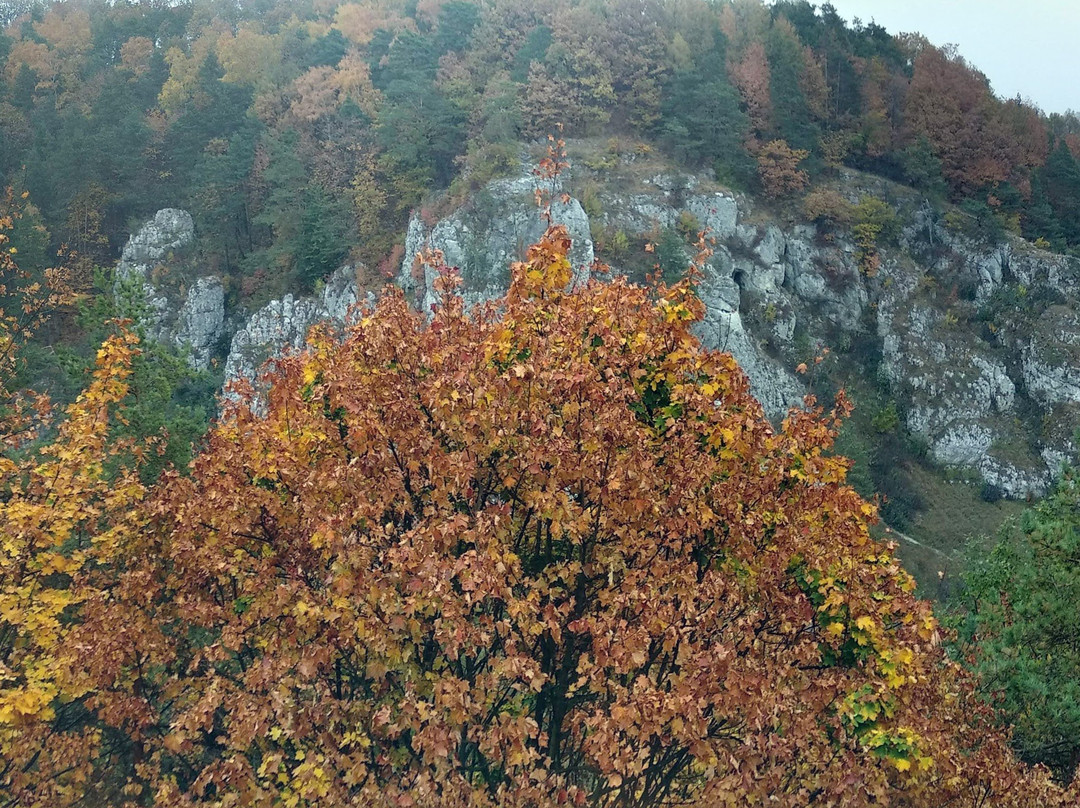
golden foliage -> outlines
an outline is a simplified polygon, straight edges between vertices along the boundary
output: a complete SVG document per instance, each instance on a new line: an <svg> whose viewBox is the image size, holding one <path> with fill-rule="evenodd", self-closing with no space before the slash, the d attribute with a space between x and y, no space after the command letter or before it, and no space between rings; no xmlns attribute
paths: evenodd
<svg viewBox="0 0 1080 808"><path fill-rule="evenodd" d="M76 673L48 686L83 694L98 720L133 740L127 790L163 806L254 804L412 806L804 805L1003 806L1068 804L1045 775L1019 767L962 673L943 655L936 621L887 547L868 536L875 509L844 484L848 463L829 451L848 401L826 414L812 403L772 428L731 356L704 350L691 332L703 309L689 278L671 287L641 288L617 279L570 290L569 236L552 226L513 273L506 299L466 311L452 270L436 267L441 302L428 322L393 291L357 318L340 343L326 329L313 331L306 351L278 362L263 417L236 403L210 436L188 479L174 476L139 511L148 522L101 534L113 562L80 597L80 619L60 647L52 639L39 655L72 649L59 668ZM59 638L54 605L44 604L45 637ZM49 550L52 533L33 544L49 559L70 557Z"/></svg>

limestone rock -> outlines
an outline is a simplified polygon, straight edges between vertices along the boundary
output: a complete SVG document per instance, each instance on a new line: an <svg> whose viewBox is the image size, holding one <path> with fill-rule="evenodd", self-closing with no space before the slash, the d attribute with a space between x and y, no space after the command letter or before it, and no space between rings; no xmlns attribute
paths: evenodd
<svg viewBox="0 0 1080 808"><path fill-rule="evenodd" d="M714 253L705 264L698 291L706 308L697 332L707 346L732 352L749 377L752 389L772 419L799 404L807 389L792 368L829 346L843 352L859 346L864 357L880 349L879 372L888 383L908 430L926 442L930 455L941 464L970 468L1008 495L1019 497L1043 492L1062 461L1076 451L1071 435L1080 425L1080 314L1080 261L1040 251L1015 238L987 247L950 228L921 200L894 200L907 224L897 245L880 247L881 267L872 278L863 273L848 233L823 231L808 223L781 224L750 213L751 199L715 189L696 177L687 182L663 173L636 180L632 174L600 183L593 223L575 198L554 207L555 220L567 224L574 242L573 260L582 280L593 255L591 228L623 233L633 245L656 238L658 233L694 220L708 231ZM509 263L544 231L532 201L535 179L525 176L496 182L438 221L411 220L399 281L425 310L434 302L432 270L412 261L421 248L441 248L447 263L461 267L468 304L500 295L506 288ZM869 188L871 194L891 193L887 189Z"/></svg>
<svg viewBox="0 0 1080 808"><path fill-rule="evenodd" d="M459 267L464 282L463 292L467 305L500 296L508 288L510 263L523 258L528 247L540 238L547 226L535 204L535 193L540 183L538 177L530 175L493 182L456 211L432 225L426 225L416 214L411 218L407 234L405 256L398 280L399 285L414 296L419 309L427 312L436 301L434 283L436 275L434 268L416 262L417 255L426 250L442 250L445 265ZM594 256L588 218L580 202L573 198L563 203L558 188L551 209L553 221L566 226L572 239L571 261L575 269L575 281L586 281Z"/></svg>
<svg viewBox="0 0 1080 808"><path fill-rule="evenodd" d="M190 351L190 360L196 369L207 368L222 336L225 317L224 287L218 277L204 277L196 280L188 291L179 314L174 341L178 346L187 346Z"/></svg>
<svg viewBox="0 0 1080 808"><path fill-rule="evenodd" d="M1051 307L1042 313L1039 324L1021 350L1021 364L1024 382L1030 395L1044 405L1080 402L1080 318L1072 309L1058 305Z"/></svg>
<svg viewBox="0 0 1080 808"><path fill-rule="evenodd" d="M243 378L255 382L260 369L267 360L280 355L287 350L301 348L312 325L321 322L328 322L341 326L347 324L350 311L358 301L358 290L355 267L345 265L329 277L318 296L311 298L297 298L292 295L272 301L251 316L233 336L225 367L225 384Z"/></svg>
<svg viewBox="0 0 1080 808"><path fill-rule="evenodd" d="M192 217L187 211L171 208L160 210L130 238L123 251L120 263L117 270L119 276L125 278L132 274L138 274L145 278L154 265L167 258L170 253L187 247L194 241L194 226Z"/></svg>
<svg viewBox="0 0 1080 808"><path fill-rule="evenodd" d="M197 277L185 288L184 277L174 277L169 289L154 281L157 270L186 277L189 269L180 258L194 243L194 227L191 215L183 210L167 208L159 211L130 238L124 249L116 271L114 291L118 294L134 294L142 299L142 306L138 308L140 324L149 339L187 351L188 360L195 369L206 369L224 333L225 321L224 290L221 280L215 277Z"/></svg>

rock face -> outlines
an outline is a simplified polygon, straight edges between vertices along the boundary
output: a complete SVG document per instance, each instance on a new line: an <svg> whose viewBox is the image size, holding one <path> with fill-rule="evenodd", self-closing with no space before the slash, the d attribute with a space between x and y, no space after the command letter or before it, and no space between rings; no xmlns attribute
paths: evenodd
<svg viewBox="0 0 1080 808"><path fill-rule="evenodd" d="M536 178L528 176L493 182L483 191L471 197L465 206L429 227L415 214L409 224L406 241L406 256L398 282L406 292L415 295L415 302L421 310L428 311L435 301L433 268L414 259L424 249L442 250L446 265L460 267L464 281L463 294L468 304L499 296L506 289L509 264L524 257L525 250L543 234L546 224L541 218L535 202ZM564 204L556 198L551 208L554 221L566 226L574 243L570 257L579 280L586 278L594 257L594 249L589 233L589 220L579 200L572 198Z"/></svg>
<svg viewBox="0 0 1080 808"><path fill-rule="evenodd" d="M193 218L186 211L169 208L159 211L129 239L116 270L115 290L118 296L125 296L133 306L133 312L149 338L187 351L188 360L195 369L206 369L215 350L224 333L225 319L224 287L217 277L193 277L193 270L186 259L194 240Z"/></svg>
<svg viewBox="0 0 1080 808"><path fill-rule="evenodd" d="M254 381L262 365L270 358L281 355L287 349L301 347L311 326L319 322L327 321L340 325L345 324L351 307L358 302L358 292L355 267L345 266L336 271L327 281L319 295L313 298L297 298L287 294L283 299L272 301L249 318L244 326L234 333L225 366L226 383L242 378Z"/></svg>
<svg viewBox="0 0 1080 808"><path fill-rule="evenodd" d="M208 367L212 356L223 335L225 311L223 286L221 280L215 277L203 277L196 280L188 290L179 314L173 339L174 343L180 346L186 345L190 350L190 358L194 368L203 369Z"/></svg>
<svg viewBox="0 0 1080 808"><path fill-rule="evenodd" d="M841 362L876 351L878 374L888 383L909 431L925 442L935 461L974 470L1008 496L1042 493L1063 461L1075 452L1072 435L1080 425L1080 314L1080 262L1041 251L1010 237L988 246L935 220L919 199L907 197L894 187L859 188L857 177L849 176L851 202L865 192L888 196L907 226L897 244L881 247L882 266L871 277L860 271L855 247L844 233L824 231L802 222L783 224L754 215L751 199L708 187L707 180L674 181L663 174L633 181L625 175L601 179L587 216L584 205L573 197L553 210L554 220L567 226L574 240L573 258L579 280L586 277L594 254L593 234L615 234L637 246L687 221L707 229L714 246L698 290L707 308L699 333L705 345L732 352L748 375L756 395L774 419L800 402L807 389L793 369L828 345ZM460 267L469 303L502 294L509 279L508 266L544 230L533 200L535 180L528 176L496 182L438 222L411 220L399 282L425 311L434 301L434 273L413 258L420 250L442 249L446 263Z"/></svg>
<svg viewBox="0 0 1080 808"><path fill-rule="evenodd" d="M132 235L124 249L117 273L123 278L135 273L144 277L153 266L164 261L170 253L179 251L189 246L194 241L194 228L192 216L186 211L170 208L166 208L158 211L152 219L142 226L138 232Z"/></svg>
<svg viewBox="0 0 1080 808"><path fill-rule="evenodd" d="M223 280L213 275L200 276L190 257L195 237L191 215L180 209L162 209L130 238L117 267L114 291L131 314L137 318L149 339L185 350L193 368L206 369L228 335ZM359 298L355 267L346 266L333 273L315 298L297 298L292 295L273 301L244 320L232 336L225 364L225 383L244 377L253 381L265 361L289 348L301 347L310 327L320 321L345 322L347 313Z"/></svg>
<svg viewBox="0 0 1080 808"><path fill-rule="evenodd" d="M1017 497L1043 492L1063 462L1077 453L1074 435L1080 426L1080 261L1044 252L1009 236L989 243L932 212L922 199L882 181L849 174L839 186L853 203L866 192L888 200L906 226L896 243L880 246L880 267L871 275L862 272L850 236L797 221L780 222L754 210L752 199L725 191L704 179L614 172L608 176L566 176L551 215L571 232L576 283L588 279L598 243L606 242L605 259L637 280L651 268L643 246L673 232L706 230L713 247L698 288L707 310L698 332L706 346L730 351L739 361L768 414L776 419L801 401L807 389L794 369L829 347L834 361L858 373L870 369L887 388L909 432L925 443L929 455L941 464L972 469L1004 494ZM441 249L445 263L461 268L467 304L499 296L507 288L510 265L546 228L535 205L536 177L524 175L491 183L441 219L412 217L398 282L422 311L434 304L435 271L414 257L423 250ZM225 296L220 279L200 276L185 257L193 238L191 217L182 211L163 209L130 239L117 272L117 289L138 292L140 318L150 337L189 349L192 365L204 368L225 339ZM302 345L309 327L323 319L342 324L359 295L355 270L346 266L334 274L315 298L283 297L250 316L234 333L225 366L226 379L254 378L266 359ZM585 187L581 201L569 192ZM688 262L693 248L682 245Z"/></svg>

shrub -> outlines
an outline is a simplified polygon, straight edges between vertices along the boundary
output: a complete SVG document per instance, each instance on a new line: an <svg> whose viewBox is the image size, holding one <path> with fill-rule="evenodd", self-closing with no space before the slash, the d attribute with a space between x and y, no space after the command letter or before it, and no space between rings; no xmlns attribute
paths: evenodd
<svg viewBox="0 0 1080 808"><path fill-rule="evenodd" d="M854 209L852 234L856 244L856 257L862 272L868 276L874 276L880 265L879 247L882 243L893 241L899 234L899 220L893 208L886 202L870 195L863 195Z"/></svg>
<svg viewBox="0 0 1080 808"><path fill-rule="evenodd" d="M803 213L808 219L826 230L832 230L848 224L851 220L853 215L853 206L838 192L832 189L822 188L815 188L808 193L802 202Z"/></svg>
<svg viewBox="0 0 1080 808"><path fill-rule="evenodd" d="M698 234L703 230L701 221L690 210L682 210L679 214L675 227L676 231L684 238L689 240L696 241Z"/></svg>

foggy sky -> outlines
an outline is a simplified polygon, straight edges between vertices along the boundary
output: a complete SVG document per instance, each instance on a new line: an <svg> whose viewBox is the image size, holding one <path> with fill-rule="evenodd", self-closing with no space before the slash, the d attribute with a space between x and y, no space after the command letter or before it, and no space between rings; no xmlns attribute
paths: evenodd
<svg viewBox="0 0 1080 808"><path fill-rule="evenodd" d="M956 44L961 55L988 77L995 93L1002 98L1025 97L1047 113L1080 110L1080 0L830 0L838 13L847 20L858 17L865 22L875 21L891 33L920 32L935 45Z"/></svg>

